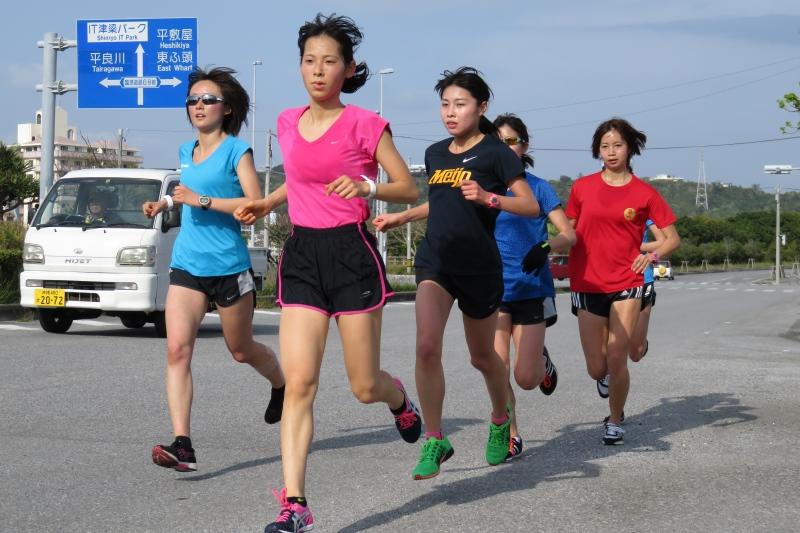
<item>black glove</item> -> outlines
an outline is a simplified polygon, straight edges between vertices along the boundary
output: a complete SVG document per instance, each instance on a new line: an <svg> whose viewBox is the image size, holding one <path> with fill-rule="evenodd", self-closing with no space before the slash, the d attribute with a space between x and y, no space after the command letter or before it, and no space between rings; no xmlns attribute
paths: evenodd
<svg viewBox="0 0 800 533"><path fill-rule="evenodd" d="M547 241L541 241L533 246L528 252L522 261L522 271L528 274L538 275L540 270L545 264L551 248Z"/></svg>

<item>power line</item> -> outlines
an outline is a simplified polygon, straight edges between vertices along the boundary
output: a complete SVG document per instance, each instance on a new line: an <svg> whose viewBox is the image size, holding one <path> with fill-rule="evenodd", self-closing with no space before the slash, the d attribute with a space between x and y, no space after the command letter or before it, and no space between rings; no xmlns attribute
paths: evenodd
<svg viewBox="0 0 800 533"><path fill-rule="evenodd" d="M686 81L659 87L645 89L628 93L558 104L514 111L517 114L570 107L640 95L655 92L696 84L766 68L780 64L798 60L800 56L797 56L785 59L730 72L693 80ZM436 120L428 120L426 121L404 122L393 122L392 126L399 126L436 123ZM794 70L797 66L792 68L742 85L732 87L728 90L759 81ZM637 112L638 113L646 112L646 110ZM661 109L662 108L656 108L652 110ZM701 98L706 96L696 97Z"/></svg>

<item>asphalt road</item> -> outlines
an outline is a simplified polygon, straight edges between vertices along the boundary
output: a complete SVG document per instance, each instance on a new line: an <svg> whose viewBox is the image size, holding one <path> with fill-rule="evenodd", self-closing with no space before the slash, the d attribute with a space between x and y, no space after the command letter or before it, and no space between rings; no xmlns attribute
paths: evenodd
<svg viewBox="0 0 800 533"><path fill-rule="evenodd" d="M626 410L624 446L603 447L601 422L607 411L586 371L567 294L558 295L559 322L548 330L547 344L559 371L559 387L549 398L536 391L519 394L519 421L525 442L524 455L512 463L490 468L483 460L489 405L482 379L469 365L459 315L452 315L445 340L445 361L448 383L444 426L456 450L438 478L422 482L410 479L421 446L402 443L384 406L362 406L350 394L343 368L339 341L333 326L316 406L316 437L309 463L308 497L320 531L796 531L799 520L800 354L800 284L775 286L756 282L765 272L683 276L657 284L658 298L651 325L650 352L640 364L631 364L632 388ZM152 465L149 454L154 443L171 441L163 383L165 343L148 328L130 331L111 318L77 322L66 335L43 334L36 323L1 322L0 332L0 531L261 531L278 510L269 489L281 487L278 428L262 423L269 390L259 375L227 356L216 317L208 316L204 322L194 359L195 396L192 432L200 471L186 475ZM391 303L384 312L383 367L404 379L413 396L414 307L412 303ZM258 312L254 327L260 341L277 346L278 313Z"/></svg>

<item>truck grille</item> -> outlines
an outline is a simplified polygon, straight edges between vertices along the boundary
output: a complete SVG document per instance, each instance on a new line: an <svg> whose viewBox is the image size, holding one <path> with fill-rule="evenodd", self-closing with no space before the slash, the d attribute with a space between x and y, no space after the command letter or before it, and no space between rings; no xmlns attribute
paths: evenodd
<svg viewBox="0 0 800 533"><path fill-rule="evenodd" d="M71 302L91 302L96 303L100 302L99 294L92 293L66 292L66 301Z"/></svg>
<svg viewBox="0 0 800 533"><path fill-rule="evenodd" d="M43 280L43 288L61 289L70 290L101 291L111 291L115 290L115 283L113 282L72 281L55 280Z"/></svg>

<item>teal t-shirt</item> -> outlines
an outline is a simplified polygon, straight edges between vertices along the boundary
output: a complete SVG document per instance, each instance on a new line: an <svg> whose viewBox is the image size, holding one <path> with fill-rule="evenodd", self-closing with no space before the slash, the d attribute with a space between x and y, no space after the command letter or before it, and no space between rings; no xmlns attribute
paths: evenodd
<svg viewBox="0 0 800 533"><path fill-rule="evenodd" d="M181 228L173 249L171 267L184 270L195 276L221 276L239 273L251 267L248 250L242 237L240 224L229 214L193 206L182 205ZM214 198L239 198L244 196L236 171L240 158L251 149L246 143L229 134L210 156L196 165L191 158L197 142L191 141L181 145L179 151L181 170L181 183L199 195L207 195Z"/></svg>

